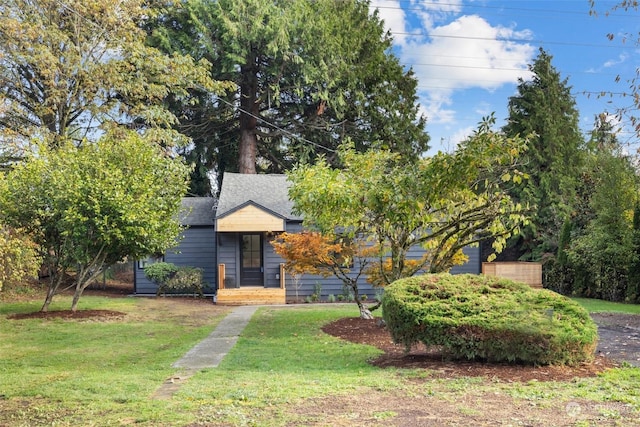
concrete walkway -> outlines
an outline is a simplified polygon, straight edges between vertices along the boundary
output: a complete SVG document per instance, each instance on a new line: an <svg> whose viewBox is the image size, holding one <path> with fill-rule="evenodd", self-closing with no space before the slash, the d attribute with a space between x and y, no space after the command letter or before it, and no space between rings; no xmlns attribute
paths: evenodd
<svg viewBox="0 0 640 427"><path fill-rule="evenodd" d="M158 388L151 398L164 400L169 399L178 391L181 385L199 370L207 368L216 368L229 351L236 343L240 335L259 306L241 306L232 310L205 339L198 343L181 358L171 366L183 369L179 374L168 379Z"/></svg>
<svg viewBox="0 0 640 427"><path fill-rule="evenodd" d="M246 326L257 309L257 306L240 306L231 311L218 325L210 335L195 346L190 350L180 359L172 365L173 367L194 370L217 367L228 352L236 343L240 334Z"/></svg>

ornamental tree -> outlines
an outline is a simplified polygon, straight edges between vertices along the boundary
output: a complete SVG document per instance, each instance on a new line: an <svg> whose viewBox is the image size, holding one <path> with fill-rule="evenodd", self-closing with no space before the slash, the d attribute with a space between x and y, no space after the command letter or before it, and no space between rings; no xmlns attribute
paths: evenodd
<svg viewBox="0 0 640 427"><path fill-rule="evenodd" d="M54 295L60 291L63 280L69 273L75 272L73 287L75 291L71 308L75 311L82 292L105 268L126 257L139 258L155 253L160 253L175 244L180 228L177 218L181 200L187 189L189 169L182 161L169 158L158 146L146 143L137 133L132 132L108 134L94 144L86 144L78 147L66 141L57 150L50 150L45 145L3 177L4 182L0 187L0 220L9 226L23 229L39 247L50 278L47 294L41 311L47 311Z"/></svg>
<svg viewBox="0 0 640 427"><path fill-rule="evenodd" d="M341 280L346 288L350 289L353 293L355 302L358 306L362 318L372 319L371 308L364 305L359 294L358 281L369 265L371 256L375 254L376 248L370 245L360 236L349 238L342 237L338 234L323 234L313 231L307 231L300 233L282 233L277 239L272 242L274 249L285 261L285 267L292 275L298 275L306 273L319 275L326 277L333 275Z"/></svg>
<svg viewBox="0 0 640 427"><path fill-rule="evenodd" d="M522 206L514 202L503 188L505 183L521 181L523 176L517 169L518 156L525 146L525 140L518 137L508 138L490 129L494 121L490 118L482 123L478 130L453 153L439 153L432 157L410 162L389 151L371 151L360 154L351 148L344 148L340 151L341 169L332 168L324 158L312 165L300 165L288 174L292 183L290 194L296 212L304 217L306 227L330 235L338 228L348 237L367 236L377 249L378 278L382 285L414 274L421 270L434 273L446 271L465 260L462 250L465 246L475 245L483 239L494 238L494 248L500 251L506 240L525 220ZM421 260L408 262L409 249L417 245L422 246L426 254Z"/></svg>

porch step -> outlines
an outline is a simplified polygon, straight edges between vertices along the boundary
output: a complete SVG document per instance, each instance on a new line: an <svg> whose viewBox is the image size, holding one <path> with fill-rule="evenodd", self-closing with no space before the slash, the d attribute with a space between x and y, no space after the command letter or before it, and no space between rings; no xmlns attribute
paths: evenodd
<svg viewBox="0 0 640 427"><path fill-rule="evenodd" d="M217 304L224 305L261 305L286 304L286 289L278 288L250 287L239 287L241 288L219 289L217 292Z"/></svg>

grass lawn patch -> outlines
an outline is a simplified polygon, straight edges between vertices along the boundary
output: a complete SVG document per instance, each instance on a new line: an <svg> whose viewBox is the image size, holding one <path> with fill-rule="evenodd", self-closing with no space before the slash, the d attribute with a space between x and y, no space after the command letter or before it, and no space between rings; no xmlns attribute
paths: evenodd
<svg viewBox="0 0 640 427"><path fill-rule="evenodd" d="M584 307L591 313L603 313L601 312L617 313L636 314L640 315L640 304L631 304L606 301L597 299L579 298L571 298Z"/></svg>
<svg viewBox="0 0 640 427"><path fill-rule="evenodd" d="M172 298L107 298L87 296L82 299L82 308L125 312L125 317L104 321L45 319L9 320L6 315L38 310L40 302L4 304L0 307L0 425L13 426L204 426L246 426L323 425L366 426L413 425L419 420L437 425L640 425L639 368L610 369L599 377L562 382L533 381L516 384L483 377L447 379L423 369L379 369L367 363L381 353L376 347L348 342L323 333L321 327L344 317L359 317L356 305L313 305L260 308L220 367L194 372L170 399L153 399L153 395L167 379L182 374L170 366L211 331L231 308ZM61 297L58 307L66 309L70 302Z"/></svg>

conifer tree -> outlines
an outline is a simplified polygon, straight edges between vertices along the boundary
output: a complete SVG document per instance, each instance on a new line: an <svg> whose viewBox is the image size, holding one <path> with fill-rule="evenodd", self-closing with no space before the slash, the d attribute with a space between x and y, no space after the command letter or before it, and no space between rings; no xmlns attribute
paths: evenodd
<svg viewBox="0 0 640 427"><path fill-rule="evenodd" d="M414 158L428 149L428 136L424 129L426 119L420 115L416 95L417 82L411 70L406 71L390 51L392 40L378 15L369 13L369 2L361 0L278 1L266 0L191 0L165 12L149 29L149 42L167 52L188 53L197 59L204 58L213 64L212 79L236 82L237 90L222 97L213 97L207 90L198 93L202 101L196 105L176 102L170 107L181 120L180 130L190 136L194 143L184 155L196 165L195 173L214 172L220 177L225 170L247 173L265 172L282 173L300 160L314 160L319 153L331 160L336 158L336 149L347 136L356 142L356 149L386 148Z"/></svg>
<svg viewBox="0 0 640 427"><path fill-rule="evenodd" d="M519 135L534 135L529 141L528 150L524 155L522 171L529 175L529 179L514 190L513 196L522 203L531 207L531 222L513 244L517 245L519 254L524 259L540 260L547 254L555 254L558 244L557 240L564 220L571 214L575 197L581 161L581 148L583 141L578 125L579 116L567 79L562 79L559 72L551 65L552 57L541 48L538 56L529 68L533 75L531 80L520 80L518 87L518 94L510 98L508 123L502 129L509 138Z"/></svg>

